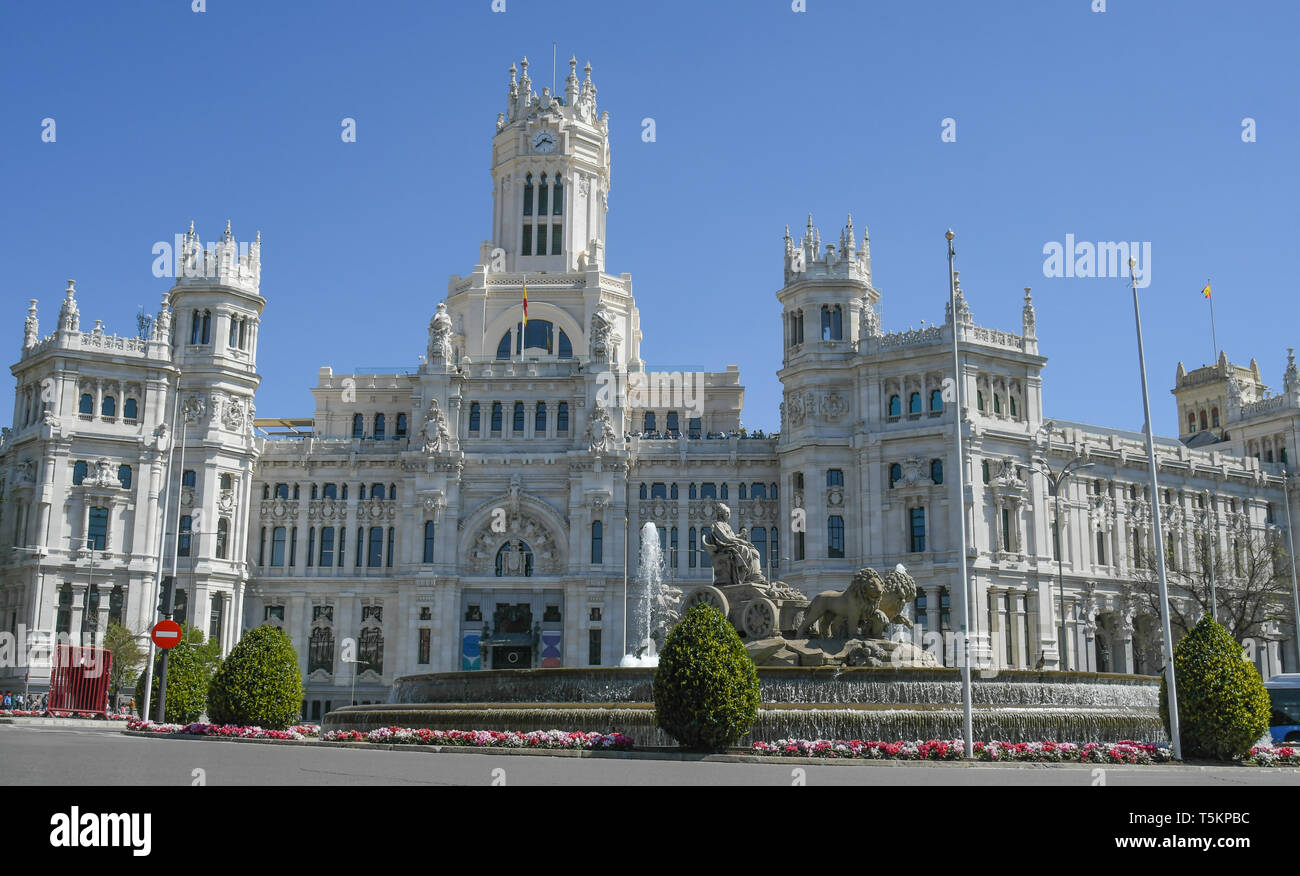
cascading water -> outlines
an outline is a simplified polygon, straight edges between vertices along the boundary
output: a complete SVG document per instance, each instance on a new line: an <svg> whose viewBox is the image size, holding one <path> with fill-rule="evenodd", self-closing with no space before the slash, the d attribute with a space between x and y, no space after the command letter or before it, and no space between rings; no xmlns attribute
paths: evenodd
<svg viewBox="0 0 1300 876"><path fill-rule="evenodd" d="M657 528L653 522L646 522L640 532L640 560L637 577L641 590L641 599L633 606L628 606L629 653L622 658L620 665L625 667L645 666L654 667L658 665L656 633L662 633L667 624L661 608L665 605L662 569L662 557Z"/></svg>

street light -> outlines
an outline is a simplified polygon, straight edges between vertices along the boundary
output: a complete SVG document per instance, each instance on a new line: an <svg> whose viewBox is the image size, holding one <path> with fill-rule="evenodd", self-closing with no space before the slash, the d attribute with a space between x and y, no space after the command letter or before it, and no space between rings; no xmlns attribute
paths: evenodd
<svg viewBox="0 0 1300 876"><path fill-rule="evenodd" d="M369 661L360 660L355 658L342 657L341 662L352 664L354 668L353 677L351 699L351 705L356 706L355 693L355 689L358 671L357 665L371 665Z"/></svg>
<svg viewBox="0 0 1300 876"><path fill-rule="evenodd" d="M1069 649L1067 637L1063 572L1063 545L1061 535L1061 522L1060 487L1068 477L1078 470L1091 467L1095 464L1084 461L1081 456L1075 455L1054 473L1047 459L1041 456L1034 457L1032 461L1034 469L1046 478L1050 494L1055 498L1055 514L1054 539L1058 565L1058 587L1060 611L1060 633L1059 644L1061 651L1061 662L1063 671L1069 671ZM1050 432L1049 430L1048 450L1050 454Z"/></svg>

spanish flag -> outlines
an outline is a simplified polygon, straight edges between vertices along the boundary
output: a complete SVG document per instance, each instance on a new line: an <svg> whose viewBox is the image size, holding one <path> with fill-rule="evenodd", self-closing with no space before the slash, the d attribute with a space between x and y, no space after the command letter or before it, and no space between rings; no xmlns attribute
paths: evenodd
<svg viewBox="0 0 1300 876"><path fill-rule="evenodd" d="M1202 294L1205 299L1211 299L1211 285L1207 282L1206 286L1201 290Z"/></svg>
<svg viewBox="0 0 1300 876"><path fill-rule="evenodd" d="M523 285L523 298L522 302L523 306L523 326L526 326L528 317L527 316L527 307L528 301L527 294L526 281ZM1208 298L1208 291L1207 296Z"/></svg>

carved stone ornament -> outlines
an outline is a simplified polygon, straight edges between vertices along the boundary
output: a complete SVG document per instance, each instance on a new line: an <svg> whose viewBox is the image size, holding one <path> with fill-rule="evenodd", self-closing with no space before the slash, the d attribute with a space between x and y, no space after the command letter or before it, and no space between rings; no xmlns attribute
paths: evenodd
<svg viewBox="0 0 1300 876"><path fill-rule="evenodd" d="M589 418L587 431L590 439L589 450L594 453L610 453L619 449L619 442L611 418L605 408L599 406L594 409Z"/></svg>
<svg viewBox="0 0 1300 876"><path fill-rule="evenodd" d="M452 360L453 352L452 345L453 325L445 302L439 302L437 311L430 321L428 329L428 339L427 360L430 364L446 364Z"/></svg>
<svg viewBox="0 0 1300 876"><path fill-rule="evenodd" d="M445 415L441 412L436 399L431 399L421 431L423 452L428 454L453 450L453 442L447 424Z"/></svg>

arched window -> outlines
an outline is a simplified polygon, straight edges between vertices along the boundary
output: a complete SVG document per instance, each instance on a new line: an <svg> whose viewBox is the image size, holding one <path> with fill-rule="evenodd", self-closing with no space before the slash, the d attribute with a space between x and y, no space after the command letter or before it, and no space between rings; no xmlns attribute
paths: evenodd
<svg viewBox="0 0 1300 876"><path fill-rule="evenodd" d="M843 518L838 515L832 515L828 518L827 529L827 554L828 558L843 558L845 549L844 540L844 525Z"/></svg>
<svg viewBox="0 0 1300 876"><path fill-rule="evenodd" d="M842 327L842 309L840 305L835 305L831 312L831 340L842 340L843 336Z"/></svg>
<svg viewBox="0 0 1300 876"><path fill-rule="evenodd" d="M557 417L557 434L567 434L569 430L569 407L567 402L560 402L558 406Z"/></svg>
<svg viewBox="0 0 1300 876"><path fill-rule="evenodd" d="M1199 417L1200 429L1203 430L1207 429L1207 416L1205 410L1201 410L1199 413Z"/></svg>
<svg viewBox="0 0 1300 876"><path fill-rule="evenodd" d="M925 509L921 507L910 508L909 514L910 526L910 544L911 552L918 553L925 551Z"/></svg>
<svg viewBox="0 0 1300 876"><path fill-rule="evenodd" d="M322 670L328 673L333 671L334 639L332 627L323 624L313 627L309 639L309 661L308 672L310 673Z"/></svg>
<svg viewBox="0 0 1300 876"><path fill-rule="evenodd" d="M977 390L977 410L981 412L985 411L985 403L983 394L981 390Z"/></svg>
<svg viewBox="0 0 1300 876"><path fill-rule="evenodd" d="M397 416L395 432L394 438L401 438L406 437L408 426L407 415L404 413L399 413Z"/></svg>
<svg viewBox="0 0 1300 876"><path fill-rule="evenodd" d="M688 493L688 499L692 501L696 500L698 498L696 485L693 481L689 486Z"/></svg>
<svg viewBox="0 0 1300 876"><path fill-rule="evenodd" d="M88 464L84 461L78 461L74 463L73 472L73 485L81 485L84 481L88 472Z"/></svg>
<svg viewBox="0 0 1300 876"><path fill-rule="evenodd" d="M922 406L921 395L917 392L912 392L909 397L909 414L918 414L922 413Z"/></svg>
<svg viewBox="0 0 1300 876"><path fill-rule="evenodd" d="M539 216L545 216L548 212L548 197L547 174L543 173L540 179L540 183L538 191L538 207L537 212ZM539 246L538 254L544 254L545 248L543 244ZM541 242L539 237L539 245Z"/></svg>
<svg viewBox="0 0 1300 876"><path fill-rule="evenodd" d="M500 433L502 429L503 419L503 410L502 403L498 402L493 402L491 411L490 428L492 433Z"/></svg>
<svg viewBox="0 0 1300 876"><path fill-rule="evenodd" d="M371 498L381 500L385 498L385 485L381 483L374 483L371 488Z"/></svg>
<svg viewBox="0 0 1300 876"><path fill-rule="evenodd" d="M471 434L476 434L480 431L481 423L481 410L480 403L476 402L472 402L470 408L469 430Z"/></svg>
<svg viewBox="0 0 1300 876"><path fill-rule="evenodd" d="M523 215L527 217L532 216L534 207L533 177L531 173L526 175L525 182L523 204ZM522 254L529 255L528 250ZM525 229L529 226L525 224Z"/></svg>
<svg viewBox="0 0 1300 876"><path fill-rule="evenodd" d="M523 433L525 428L525 411L523 402L517 401L514 405L513 409L512 426L513 433L517 435Z"/></svg>
<svg viewBox="0 0 1300 876"><path fill-rule="evenodd" d="M728 484L724 482L720 484L719 497L721 500L726 501L728 498Z"/></svg>
<svg viewBox="0 0 1300 876"><path fill-rule="evenodd" d="M675 481L670 486L669 498L675 501L679 499L679 490L678 485Z"/></svg>
<svg viewBox="0 0 1300 876"><path fill-rule="evenodd" d="M561 329L559 333L558 351L557 356L560 359L569 359L573 358L572 344L566 333Z"/></svg>
<svg viewBox="0 0 1300 876"><path fill-rule="evenodd" d="M826 483L828 487L843 487L843 471L840 469L829 469L827 472Z"/></svg>
<svg viewBox="0 0 1300 876"><path fill-rule="evenodd" d="M111 395L106 395L102 398L101 405L101 416L108 418L116 417L116 404L115 397Z"/></svg>
<svg viewBox="0 0 1300 876"><path fill-rule="evenodd" d="M901 416L901 403L899 395L892 395L889 400L888 407L888 417L897 417Z"/></svg>
<svg viewBox="0 0 1300 876"><path fill-rule="evenodd" d="M548 354L554 352L554 324L544 319L530 319L523 329L523 349L544 349ZM515 352L521 352L518 348Z"/></svg>
<svg viewBox="0 0 1300 876"><path fill-rule="evenodd" d="M195 310L192 315L192 322L190 344L197 344L200 342L202 317L200 311Z"/></svg>
<svg viewBox="0 0 1300 876"><path fill-rule="evenodd" d="M382 440L385 438L386 426L386 419L384 413L376 413L374 419L374 431L373 436L375 440Z"/></svg>
<svg viewBox="0 0 1300 876"><path fill-rule="evenodd" d="M688 544L687 548L688 568L697 568L697 536L695 527L688 528Z"/></svg>
<svg viewBox="0 0 1300 876"><path fill-rule="evenodd" d="M666 429L670 432L679 432L679 419L678 412L674 411L667 412L666 421Z"/></svg>
<svg viewBox="0 0 1300 876"><path fill-rule="evenodd" d="M984 484L990 484L990 462L986 459L981 462L982 478Z"/></svg>
<svg viewBox="0 0 1300 876"><path fill-rule="evenodd" d="M557 216L562 215L563 192L562 177L557 173L554 179L552 187L552 215Z"/></svg>
<svg viewBox="0 0 1300 876"><path fill-rule="evenodd" d="M132 398L128 398L124 403L123 415L125 419L130 420L138 419L138 404L136 399Z"/></svg>
<svg viewBox="0 0 1300 876"><path fill-rule="evenodd" d="M334 527L323 527L321 530L319 560L318 565L323 568L328 568L333 565L335 541L335 531Z"/></svg>
<svg viewBox="0 0 1300 876"><path fill-rule="evenodd" d="M941 459L933 459L930 466L930 476L933 483L939 485L943 483L943 464Z"/></svg>
<svg viewBox="0 0 1300 876"><path fill-rule="evenodd" d="M364 438L364 418L362 414L358 413L353 415L352 428L352 437L355 439Z"/></svg>
<svg viewBox="0 0 1300 876"><path fill-rule="evenodd" d="M755 528L751 531L750 538L751 542L757 551L763 566L766 568L769 564L767 553L767 531L765 527L760 526Z"/></svg>
<svg viewBox="0 0 1300 876"><path fill-rule="evenodd" d="M995 393L993 397L993 412L996 414L1001 414L1002 412L1000 399L999 395Z"/></svg>
<svg viewBox="0 0 1300 876"><path fill-rule="evenodd" d="M1189 411L1187 416L1188 418L1188 432L1196 432L1196 416L1194 411Z"/></svg>
<svg viewBox="0 0 1300 876"><path fill-rule="evenodd" d="M502 337L498 345L496 355L496 359L501 360L509 359L510 354L512 331L507 331Z"/></svg>
<svg viewBox="0 0 1300 876"><path fill-rule="evenodd" d="M93 410L94 400L92 395L88 393L84 393L80 396L79 405L79 413L85 415L93 415Z"/></svg>
<svg viewBox="0 0 1300 876"><path fill-rule="evenodd" d="M894 463L896 464L891 464L889 471L889 481L891 489L899 481L902 479L901 464Z"/></svg>
<svg viewBox="0 0 1300 876"><path fill-rule="evenodd" d="M1017 404L1014 396L1009 398L1009 413L1012 418L1017 417Z"/></svg>
<svg viewBox="0 0 1300 876"><path fill-rule="evenodd" d="M768 499L766 484L759 482L755 482L751 485L750 494L752 499Z"/></svg>
<svg viewBox="0 0 1300 876"><path fill-rule="evenodd" d="M322 498L334 500L338 498L338 494L337 485L334 483L325 483L322 488Z"/></svg>
<svg viewBox="0 0 1300 876"><path fill-rule="evenodd" d="M222 516L218 521L216 544L216 556L220 559L226 559L228 554L230 519Z"/></svg>
<svg viewBox="0 0 1300 876"><path fill-rule="evenodd" d="M603 525L601 521L593 521L591 528L591 564L603 564Z"/></svg>
<svg viewBox="0 0 1300 876"><path fill-rule="evenodd" d="M536 435L545 435L546 429L547 410L545 402L538 402L536 407L534 429Z"/></svg>
<svg viewBox="0 0 1300 876"><path fill-rule="evenodd" d="M1218 406L1211 408L1211 425L1216 428L1220 426L1220 416Z"/></svg>
<svg viewBox="0 0 1300 876"><path fill-rule="evenodd" d="M656 425L656 416L654 411L646 411L644 414L644 423L643 427L644 431L649 432L655 431Z"/></svg>
<svg viewBox="0 0 1300 876"><path fill-rule="evenodd" d="M931 392L930 401L930 408L931 412L937 412L943 410L943 395L941 390L936 389Z"/></svg>
<svg viewBox="0 0 1300 876"><path fill-rule="evenodd" d="M383 551L384 531L382 527L370 527L367 556L367 567L380 567L383 562Z"/></svg>
<svg viewBox="0 0 1300 876"><path fill-rule="evenodd" d="M508 540L497 552L495 562L495 573L496 577L511 576L518 576L529 577L533 576L533 553L530 546L523 541Z"/></svg>
<svg viewBox="0 0 1300 876"><path fill-rule="evenodd" d="M639 491L638 493L639 499L644 500L648 499L648 489L647 484L641 483L639 487Z"/></svg>
<svg viewBox="0 0 1300 876"><path fill-rule="evenodd" d="M131 487L132 479L132 469L130 465L124 464L120 464L118 470L118 478L120 483L123 488L128 489Z"/></svg>
<svg viewBox="0 0 1300 876"><path fill-rule="evenodd" d="M747 490L747 486L743 481L739 486L739 499L743 501L748 498Z"/></svg>
<svg viewBox="0 0 1300 876"><path fill-rule="evenodd" d="M425 522L424 529L423 554L423 563L434 563L434 554L436 541L435 536L435 522L430 520Z"/></svg>
<svg viewBox="0 0 1300 876"><path fill-rule="evenodd" d="M820 309L821 319L821 340L826 341L831 339L831 319L830 310L827 305L822 305Z"/></svg>

